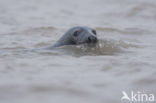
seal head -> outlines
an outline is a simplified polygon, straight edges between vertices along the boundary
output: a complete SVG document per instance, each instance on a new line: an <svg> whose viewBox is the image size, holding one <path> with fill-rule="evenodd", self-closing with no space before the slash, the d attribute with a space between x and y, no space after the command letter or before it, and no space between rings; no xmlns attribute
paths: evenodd
<svg viewBox="0 0 156 103"><path fill-rule="evenodd" d="M97 38L96 32L95 30L88 27L84 27L78 26L79 27L74 27L70 29L53 45L53 47L57 47L65 45L75 45L88 43L87 44L93 43L91 44L97 43L98 39Z"/></svg>

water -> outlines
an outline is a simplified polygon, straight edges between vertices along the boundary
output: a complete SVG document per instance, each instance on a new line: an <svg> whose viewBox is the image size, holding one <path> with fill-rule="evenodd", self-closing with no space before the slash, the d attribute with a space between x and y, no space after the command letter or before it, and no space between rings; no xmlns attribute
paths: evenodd
<svg viewBox="0 0 156 103"><path fill-rule="evenodd" d="M0 3L0 79L0 102L5 103L44 103L42 102L50 103L54 102L59 103L117 103L121 103L122 91L126 91L128 93L131 91L149 93L156 95L156 61L156 44L155 37L156 39L156 1L154 0L76 0L78 1L70 0L11 0L1 0ZM72 27L77 25L88 26L96 29L98 37L100 41L95 47L89 47L85 45L71 46L65 46L51 50L29 51L34 48L46 47L53 44L63 35L65 31Z"/></svg>

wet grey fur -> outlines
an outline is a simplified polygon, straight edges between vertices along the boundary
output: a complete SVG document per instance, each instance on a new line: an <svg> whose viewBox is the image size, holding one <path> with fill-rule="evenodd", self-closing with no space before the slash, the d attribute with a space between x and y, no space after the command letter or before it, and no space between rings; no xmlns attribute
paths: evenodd
<svg viewBox="0 0 156 103"><path fill-rule="evenodd" d="M76 27L74 27L68 30L55 44L51 46L47 47L48 49L56 47L59 47L65 45L75 45L87 43L96 43L98 40L96 35L96 31L95 30L88 27L84 27L78 26Z"/></svg>

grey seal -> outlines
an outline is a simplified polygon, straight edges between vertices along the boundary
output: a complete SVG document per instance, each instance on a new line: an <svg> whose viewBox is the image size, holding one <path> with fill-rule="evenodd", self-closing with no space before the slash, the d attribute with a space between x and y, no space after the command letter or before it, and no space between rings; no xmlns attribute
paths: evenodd
<svg viewBox="0 0 156 103"><path fill-rule="evenodd" d="M71 45L86 44L84 43L90 44L92 43L93 44L97 43L98 39L97 37L96 30L93 29L88 27L78 26L76 27L74 27L68 30L54 45L47 47L50 48L58 47L66 45Z"/></svg>

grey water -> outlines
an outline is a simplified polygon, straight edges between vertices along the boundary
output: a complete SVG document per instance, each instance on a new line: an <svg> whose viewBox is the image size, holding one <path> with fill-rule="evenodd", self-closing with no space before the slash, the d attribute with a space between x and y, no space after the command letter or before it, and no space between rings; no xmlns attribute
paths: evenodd
<svg viewBox="0 0 156 103"><path fill-rule="evenodd" d="M129 93L132 91L144 93L148 93L156 95L156 28L156 0L0 0L0 77L0 102L5 103L58 103L122 103L121 99L122 95L122 91ZM53 44L70 28L74 26L80 26L90 26L96 30L99 41L95 46L77 45L65 46L51 50L44 50L32 52L28 50L36 48L45 47Z"/></svg>

